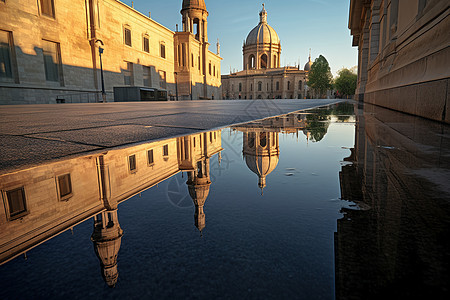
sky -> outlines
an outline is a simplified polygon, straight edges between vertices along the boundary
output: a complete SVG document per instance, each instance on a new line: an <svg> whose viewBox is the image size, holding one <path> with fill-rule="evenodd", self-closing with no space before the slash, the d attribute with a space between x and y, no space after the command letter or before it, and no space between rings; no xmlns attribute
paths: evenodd
<svg viewBox="0 0 450 300"><path fill-rule="evenodd" d="M259 24L259 13L264 2L268 14L268 24L274 28L280 38L282 50L281 57L281 66L296 66L299 62L302 70L307 61L310 47L313 62L320 54L324 56L328 61L334 76L342 67L351 68L357 65L357 48L352 46L352 39L348 28L349 0L209 0L205 0L209 14L208 21L208 39L211 44L209 49L215 53L217 38L220 42L222 62L221 72L223 76L231 71L239 71L243 69L242 48L243 42L251 30ZM146 15L151 12L152 19L174 31L178 23L181 31L181 11L182 0L167 0L163 1L149 0L133 0L135 9ZM125 3L131 6L131 0L121 0Z"/></svg>

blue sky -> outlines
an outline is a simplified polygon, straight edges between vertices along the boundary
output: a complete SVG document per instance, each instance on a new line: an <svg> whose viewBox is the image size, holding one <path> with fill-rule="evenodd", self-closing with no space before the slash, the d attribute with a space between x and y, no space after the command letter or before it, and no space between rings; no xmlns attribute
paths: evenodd
<svg viewBox="0 0 450 300"><path fill-rule="evenodd" d="M230 68L237 71L242 70L242 45L248 34L259 22L259 12L264 1L268 15L268 22L277 32L281 40L282 51L281 60L282 65L296 65L299 61L302 69L307 61L309 51L311 47L313 60L322 54L329 61L333 74L343 67L351 68L357 64L357 49L351 46L352 40L348 28L348 17L350 0L230 0L223 1L217 0L205 0L206 5L209 12L208 23L208 37L211 44L210 50L215 52L217 37L220 41L222 61L222 74L229 74ZM163 1L149 0L134 0L134 8L146 15L150 11L154 20L174 31L177 23L181 27L181 16L180 12L182 0L167 0ZM122 0L126 4L131 5L131 0Z"/></svg>

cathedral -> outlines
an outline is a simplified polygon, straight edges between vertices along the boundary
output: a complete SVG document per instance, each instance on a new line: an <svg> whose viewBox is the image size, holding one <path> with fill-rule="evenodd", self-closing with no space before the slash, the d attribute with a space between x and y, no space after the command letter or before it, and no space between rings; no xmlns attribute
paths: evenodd
<svg viewBox="0 0 450 300"><path fill-rule="evenodd" d="M268 14L263 3L263 7L260 13L260 21L258 25L250 31L243 45L243 69L242 71L222 76L222 95L223 99L296 99L309 98L308 88L306 84L307 76L312 64L311 59L311 54L303 70L298 67L280 67L281 55L281 42L275 30L269 25L267 20Z"/></svg>
<svg viewBox="0 0 450 300"><path fill-rule="evenodd" d="M167 91L168 97L173 100L210 99L221 99L221 60L218 42L216 51L210 51L208 39L208 12L204 0L180 0L180 29L171 30L153 19L150 12L144 14L118 0L42 0L0 1L0 104L33 104L67 102L98 102L103 100L102 90L105 91L107 101L114 101L114 87L137 87L145 89L155 89Z"/></svg>

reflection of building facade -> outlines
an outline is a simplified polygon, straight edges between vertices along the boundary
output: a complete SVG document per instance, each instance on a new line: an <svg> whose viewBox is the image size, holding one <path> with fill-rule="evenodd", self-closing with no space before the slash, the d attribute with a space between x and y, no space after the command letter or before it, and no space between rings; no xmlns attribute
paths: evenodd
<svg viewBox="0 0 450 300"><path fill-rule="evenodd" d="M358 66L358 82L355 95L360 100L392 109L440 121L450 122L450 99L448 95L448 85L450 74L450 34L450 22L448 0L350 0L350 6L349 27L353 36L353 46L357 46L359 51Z"/></svg>
<svg viewBox="0 0 450 300"><path fill-rule="evenodd" d="M443 128L440 124L391 111L370 105L365 105L364 110L357 114L355 146L339 174L341 186L341 199L355 203L357 208L343 208L344 217L337 222L337 230L335 237L336 299L381 299L387 297L407 299L446 299L448 295L448 284L450 277L448 266L448 236L450 232L450 211L448 200L450 196L447 184L442 184L448 179L450 160L444 144L449 140L441 134Z"/></svg>
<svg viewBox="0 0 450 300"><path fill-rule="evenodd" d="M94 231L91 238L102 269L102 275L109 286L114 286L118 278L117 255L119 251L123 232L119 225L117 211L118 204L180 172L188 172L188 189L196 208L195 215L196 219L195 224L201 231L205 226L205 216L203 210L211 182L209 171L209 161L212 156L222 151L220 130L140 145L123 149L113 150L103 153L51 163L24 170L14 172L0 176L0 187L4 209L0 209L0 264L4 263L83 221L94 216Z"/></svg>
<svg viewBox="0 0 450 300"><path fill-rule="evenodd" d="M114 86L141 86L168 90L170 95L175 96L177 83L179 99L219 98L221 94L220 61L219 55L208 50L207 19L208 14L204 1L182 1L183 31L175 32L154 21L150 16L145 15L117 0L99 0L79 1L59 0L38 1L26 0L24 1L0 1L0 99L0 104L55 103L57 98L78 102L97 101L101 85L99 47L103 47L102 62L106 90L110 101Z"/></svg>
<svg viewBox="0 0 450 300"><path fill-rule="evenodd" d="M306 98L308 95L308 89L306 85L307 73L312 65L311 56L303 71L296 67L280 67L281 55L281 42L275 30L267 23L267 12L263 6L260 16L260 22L249 34L243 46L243 71L222 76L222 91L224 99L273 99L277 98L281 99Z"/></svg>

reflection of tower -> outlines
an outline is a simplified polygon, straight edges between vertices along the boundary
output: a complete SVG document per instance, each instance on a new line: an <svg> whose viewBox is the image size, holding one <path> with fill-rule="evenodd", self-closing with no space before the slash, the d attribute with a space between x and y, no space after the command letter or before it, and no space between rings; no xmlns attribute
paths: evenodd
<svg viewBox="0 0 450 300"><path fill-rule="evenodd" d="M123 231L120 227L118 220L117 208L102 213L94 217L94 231L91 238L94 244L95 251L97 256L100 261L102 272L102 276L109 287L114 287L118 280L117 257L120 248Z"/></svg>
<svg viewBox="0 0 450 300"><path fill-rule="evenodd" d="M204 205L209 193L211 183L210 178L209 169L210 171L210 162L209 158L204 160L197 163L197 169L193 171L188 172L188 179L187 183L190 196L193 200L195 207L195 226L199 229L201 233L205 226L205 215L203 209Z"/></svg>
<svg viewBox="0 0 450 300"><path fill-rule="evenodd" d="M262 192L266 185L266 176L272 172L277 166L279 159L279 139L278 132L271 132L262 128L260 129L255 129L243 130L243 154L248 168L259 177L259 186Z"/></svg>

